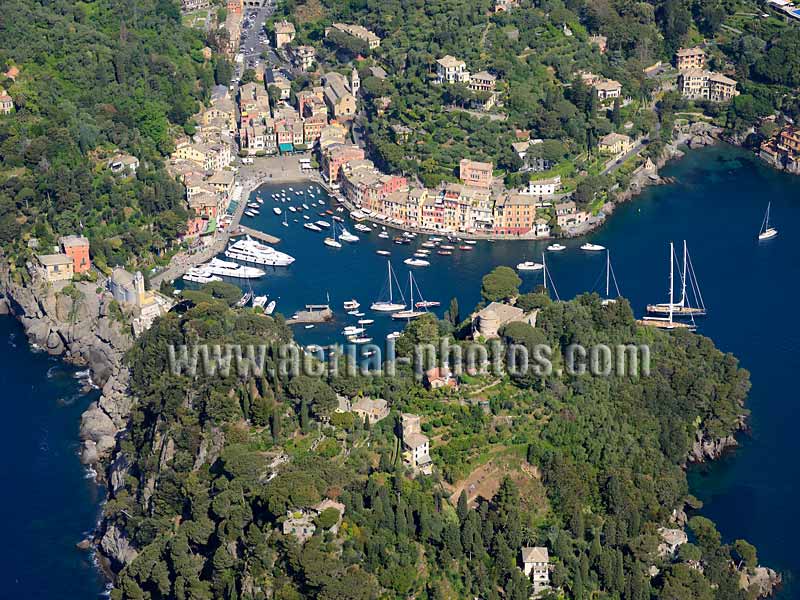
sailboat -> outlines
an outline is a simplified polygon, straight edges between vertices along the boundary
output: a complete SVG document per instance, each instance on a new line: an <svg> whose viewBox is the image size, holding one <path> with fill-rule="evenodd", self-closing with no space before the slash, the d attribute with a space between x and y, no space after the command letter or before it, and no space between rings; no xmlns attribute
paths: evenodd
<svg viewBox="0 0 800 600"><path fill-rule="evenodd" d="M418 318L427 312L425 308L418 310L414 302L414 288L415 282L412 271L409 271L409 289L410 299L409 299L411 308L407 310L401 310L392 314L392 319L402 320L403 319L409 320ZM420 295L420 299L422 302L421 292ZM417 285L417 290L419 293L419 288Z"/></svg>
<svg viewBox="0 0 800 600"><path fill-rule="evenodd" d="M403 302L401 304L394 301L393 292L393 284L398 282L392 269L390 261L387 261L387 267L388 273L387 277L388 295L388 300L380 300L373 303L370 308L373 310L380 312L394 312L402 310L406 308L405 300L402 295L402 291L398 283L398 291Z"/></svg>
<svg viewBox="0 0 800 600"><path fill-rule="evenodd" d="M283 217L284 215L283 226L288 227L287 217L287 213L284 212Z"/></svg>
<svg viewBox="0 0 800 600"><path fill-rule="evenodd" d="M683 259L681 279L681 296L680 300L672 305L673 316L677 317L682 316L705 316L707 313L694 269L688 251L685 239L683 245ZM647 312L657 314L668 314L670 306L664 302L659 304L652 304L647 306ZM691 286L689 290L695 299L697 306L691 306L687 292L687 284Z"/></svg>
<svg viewBox="0 0 800 600"><path fill-rule="evenodd" d="M674 243L670 241L670 263L669 286L669 302L666 306L667 316L646 316L637 322L640 324L670 330L680 328L692 330L695 328L693 322L691 325L683 322L675 322L673 319L676 305L674 302L674 266L675 260Z"/></svg>
<svg viewBox="0 0 800 600"><path fill-rule="evenodd" d="M768 204L765 215L758 237L759 241L770 239L778 235L778 231L776 228L770 226L769 220L770 216L770 208L771 202L768 202Z"/></svg>
<svg viewBox="0 0 800 600"><path fill-rule="evenodd" d="M610 260L610 251L607 250L606 274L605 277L605 296L601 304L605 306L615 303L621 295L613 269ZM616 298L610 298L610 285L612 281L616 290Z"/></svg>
<svg viewBox="0 0 800 600"><path fill-rule="evenodd" d="M337 240L337 235L336 231L337 231L336 225L334 222L332 229L332 237L326 237L324 240L324 244L330 247L337 248L341 248L342 244Z"/></svg>
<svg viewBox="0 0 800 600"><path fill-rule="evenodd" d="M545 293L549 296L550 292L550 288L552 288L555 298L558 302L560 299L558 293L553 280L547 268L546 258L544 253L542 253L543 277L543 285ZM549 281L550 285L548 288L548 282Z"/></svg>

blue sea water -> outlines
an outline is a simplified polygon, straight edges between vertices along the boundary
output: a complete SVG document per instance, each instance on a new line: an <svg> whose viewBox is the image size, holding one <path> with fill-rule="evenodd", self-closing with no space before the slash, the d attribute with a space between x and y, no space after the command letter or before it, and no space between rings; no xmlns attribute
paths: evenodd
<svg viewBox="0 0 800 600"><path fill-rule="evenodd" d="M4 358L0 367L0 394L4 407L0 428L0 479L2 483L3 543L0 547L0 599L16 599L97 598L104 590L104 582L89 553L78 550L75 545L91 531L97 520L104 491L78 461L78 427L81 414L97 393L81 394L82 384L77 370L46 354L31 349L19 324L10 317L0 317L0 354Z"/></svg>
<svg viewBox="0 0 800 600"><path fill-rule="evenodd" d="M678 183L648 189L633 202L620 206L607 225L588 238L608 247L622 294L629 299L639 315L646 303L667 301L668 242L687 240L709 315L698 322L700 333L710 336L721 349L734 353L751 373L753 386L749 400L752 431L736 452L707 468L690 472L692 491L706 503L701 513L715 520L726 542L742 537L758 546L760 562L781 570L787 579L781 598L794 598L793 573L800 572L800 560L793 544L800 536L800 523L797 519L800 436L796 434L798 411L793 392L799 362L800 329L791 309L799 290L800 248L793 242L800 233L800 179L767 169L745 151L723 146L691 152L662 171ZM70 370L56 361L27 350L17 327L8 319L0 320L0 341L15 333L17 345L0 368L0 383L12 408L0 427L5 451L6 511L9 516L3 564L5 585L0 586L0 597L60 598L68 588L72 598L93 598L103 589L88 557L73 547L94 521L103 492L85 478L76 456L79 414L89 401L85 396L66 403L62 399L75 397L77 386ZM270 196L281 187L269 185L258 192L265 200L261 215L244 223L283 238L278 247L298 259L290 268L272 270L252 288L278 301L278 311L288 316L307 303L329 302L336 311L335 322L308 329L295 327L295 335L302 343L344 342L339 330L357 320L342 309L342 301L358 298L367 317L376 319L367 332L377 342L402 325L368 309L379 296L386 280L386 258L375 254L375 249L388 249L399 279L407 288L408 268L402 263L423 240L404 246L356 232L362 241L335 251L321 243L325 235L302 229L302 216L288 212L286 228L271 209L276 204ZM426 299L441 301L440 316L452 297L457 297L463 318L479 300L480 277L497 265L515 265L524 260L540 260L546 243L479 242L471 252L455 250L449 258L431 253L431 266L413 270ZM567 251L547 255L550 272L562 299L604 284L605 255L579 251L583 239L566 242ZM779 237L758 244L756 238L768 200ZM542 282L541 272L523 276L523 289L531 289ZM331 218L316 214L330 207L316 207L312 220ZM63 374L47 380L50 367ZM306 190L311 183L283 185ZM306 196L292 201L293 206L308 201Z"/></svg>

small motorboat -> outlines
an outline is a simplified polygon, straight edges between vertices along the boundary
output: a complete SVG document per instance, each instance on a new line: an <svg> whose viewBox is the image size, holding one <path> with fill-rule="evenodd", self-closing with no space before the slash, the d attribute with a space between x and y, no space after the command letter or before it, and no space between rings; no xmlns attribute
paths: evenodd
<svg viewBox="0 0 800 600"><path fill-rule="evenodd" d="M252 301L252 306L255 307L259 307L263 309L267 303L268 297L265 295L262 296L255 296Z"/></svg>
<svg viewBox="0 0 800 600"><path fill-rule="evenodd" d="M314 222L318 227L326 229L329 229L332 225L328 222L323 220L318 220Z"/></svg>
<svg viewBox="0 0 800 600"><path fill-rule="evenodd" d="M390 340L396 339L400 337L402 333L398 331L395 331L388 334L387 334L386 338Z"/></svg>
<svg viewBox="0 0 800 600"><path fill-rule="evenodd" d="M549 245L547 248L548 251L559 252L557 251L562 251L566 249L566 246L556 243Z"/></svg>
<svg viewBox="0 0 800 600"><path fill-rule="evenodd" d="M303 209L305 210L309 210L309 206L307 204L303 203L302 206Z"/></svg>
<svg viewBox="0 0 800 600"><path fill-rule="evenodd" d="M381 231L378 236L379 238L383 239L387 239L390 237L387 231Z"/></svg>
<svg viewBox="0 0 800 600"><path fill-rule="evenodd" d="M596 244L590 243L584 243L580 248L585 251L591 251L593 252L602 251L606 249L604 246Z"/></svg>
<svg viewBox="0 0 800 600"><path fill-rule="evenodd" d="M320 227L313 223L304 223L303 226L305 228L316 232L320 232L322 231Z"/></svg>
<svg viewBox="0 0 800 600"><path fill-rule="evenodd" d="M541 270L545 267L542 263L538 263L530 261L526 261L516 265L517 270L522 271L536 271Z"/></svg>
<svg viewBox="0 0 800 600"><path fill-rule="evenodd" d="M276 307L277 303L275 299L268 304L264 310L265 315L271 315L274 311Z"/></svg>
<svg viewBox="0 0 800 600"><path fill-rule="evenodd" d="M372 324L375 322L374 319L360 319L356 322L360 325L367 325Z"/></svg>
<svg viewBox="0 0 800 600"><path fill-rule="evenodd" d="M360 303L356 300L354 299L350 299L352 300L345 301L343 304L343 308L348 311L355 310L359 308L360 307Z"/></svg>
<svg viewBox="0 0 800 600"><path fill-rule="evenodd" d="M465 244L470 245L476 245L477 243L477 241L475 240L467 240L466 239Z"/></svg>
<svg viewBox="0 0 800 600"><path fill-rule="evenodd" d="M343 241L350 243L354 243L359 241L359 237L349 232L347 229L343 228L340 234L339 233L339 238Z"/></svg>
<svg viewBox="0 0 800 600"><path fill-rule="evenodd" d="M473 247L469 245L460 245L459 248L459 250L465 251L469 251L473 250Z"/></svg>
<svg viewBox="0 0 800 600"><path fill-rule="evenodd" d="M274 214L279 215L283 214L281 208L277 207L274 207L273 210Z"/></svg>
<svg viewBox="0 0 800 600"><path fill-rule="evenodd" d="M335 239L330 237L326 237L324 240L324 244L330 247L335 248L342 248L342 244Z"/></svg>
<svg viewBox="0 0 800 600"><path fill-rule="evenodd" d="M372 229L366 225L365 225L361 223L358 223L354 225L354 229L361 232L366 233L368 233L372 231Z"/></svg>
<svg viewBox="0 0 800 600"><path fill-rule="evenodd" d="M315 325L313 324L308 324L304 326L304 329L310 329L314 328Z"/></svg>
<svg viewBox="0 0 800 600"><path fill-rule="evenodd" d="M438 307L442 304L438 301L420 301L415 303L415 307L418 308L425 308Z"/></svg>
<svg viewBox="0 0 800 600"><path fill-rule="evenodd" d="M244 213L247 216L252 218L257 216L258 213L254 212L256 211L249 210L245 210Z"/></svg>
<svg viewBox="0 0 800 600"><path fill-rule="evenodd" d="M425 267L430 265L429 261L418 258L408 258L403 261L405 265L416 267Z"/></svg>
<svg viewBox="0 0 800 600"><path fill-rule="evenodd" d="M438 253L436 254L444 256L448 256L452 255L452 251L448 250L440 250L436 252Z"/></svg>
<svg viewBox="0 0 800 600"><path fill-rule="evenodd" d="M288 209L289 211L293 212L297 212L297 209L293 206L289 206Z"/></svg>
<svg viewBox="0 0 800 600"><path fill-rule="evenodd" d="M452 245L442 245L439 247L443 250L446 250L451 251L455 249L456 248Z"/></svg>
<svg viewBox="0 0 800 600"><path fill-rule="evenodd" d="M391 254L392 253L386 250L378 250L377 249L376 254L384 256L390 256Z"/></svg>

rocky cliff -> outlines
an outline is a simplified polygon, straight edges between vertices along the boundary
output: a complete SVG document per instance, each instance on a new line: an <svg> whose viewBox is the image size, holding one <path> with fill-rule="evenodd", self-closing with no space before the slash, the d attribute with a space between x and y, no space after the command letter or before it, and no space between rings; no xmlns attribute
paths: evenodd
<svg viewBox="0 0 800 600"><path fill-rule="evenodd" d="M89 407L82 417L80 435L83 442L81 460L86 464L92 464L109 457L116 444L116 437L125 427L133 401L127 393L128 371L122 363L123 356L133 343L130 325L124 322L112 308L113 297L95 282L81 282L68 285L46 283L34 275L23 284L19 273L13 273L5 265L0 272L0 314L11 314L19 320L32 344L53 355L60 355L70 363L90 368L94 382L103 387L100 399Z"/></svg>

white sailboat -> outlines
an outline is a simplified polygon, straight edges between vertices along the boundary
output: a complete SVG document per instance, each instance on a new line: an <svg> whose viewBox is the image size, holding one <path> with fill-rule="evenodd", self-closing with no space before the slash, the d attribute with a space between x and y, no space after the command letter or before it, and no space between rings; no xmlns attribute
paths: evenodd
<svg viewBox="0 0 800 600"><path fill-rule="evenodd" d="M770 210L771 202L768 202L768 204L763 222L758 236L758 240L761 241L773 238L778 235L778 230L770 225L769 221L770 217Z"/></svg>
<svg viewBox="0 0 800 600"><path fill-rule="evenodd" d="M326 237L324 240L324 244L330 247L335 248L342 248L342 244L337 240L337 228L334 222L332 229L332 237Z"/></svg>
<svg viewBox="0 0 800 600"><path fill-rule="evenodd" d="M550 294L550 289L552 289L554 297L557 301L561 301L560 300L555 284L550 273L547 268L546 258L544 253L542 253L543 277L543 284L545 293L549 296Z"/></svg>
<svg viewBox="0 0 800 600"><path fill-rule="evenodd" d="M414 292L415 282L412 271L409 271L409 291L410 297L409 299L411 308L407 310L401 310L392 314L392 319L401 320L410 320L418 318L427 312L425 308L418 310L414 302ZM420 295L420 300L422 301L421 293ZM419 293L419 289L417 285L417 290Z"/></svg>
<svg viewBox="0 0 800 600"><path fill-rule="evenodd" d="M638 321L640 324L669 330L681 328L686 329L693 329L694 327L686 323L678 322L673 320L675 307L674 298L674 243L670 241L670 262L669 285L669 302L667 305L667 316L644 316L642 320Z"/></svg>
<svg viewBox="0 0 800 600"><path fill-rule="evenodd" d="M610 251L607 250L607 256L605 280L605 296L602 302L604 306L615 303L621 295L618 285L610 260ZM612 298L610 295L610 288L612 281L616 292L616 297Z"/></svg>
<svg viewBox="0 0 800 600"><path fill-rule="evenodd" d="M694 269L688 251L685 239L683 245L683 260L681 278L681 296L680 300L671 306L673 316L703 316L707 313ZM668 314L670 310L670 305L666 303L660 303L647 305L647 312L657 314ZM693 306L689 299L688 293L690 291L695 301L696 306ZM690 286L687 291L687 284Z"/></svg>
<svg viewBox="0 0 800 600"><path fill-rule="evenodd" d="M387 261L387 269L388 273L387 277L388 295L388 300L380 300L372 303L370 309L379 312L395 312L405 309L406 305L402 292L393 271L390 261ZM396 282L397 284L398 292L402 301L402 303L395 302L393 294L393 287Z"/></svg>

